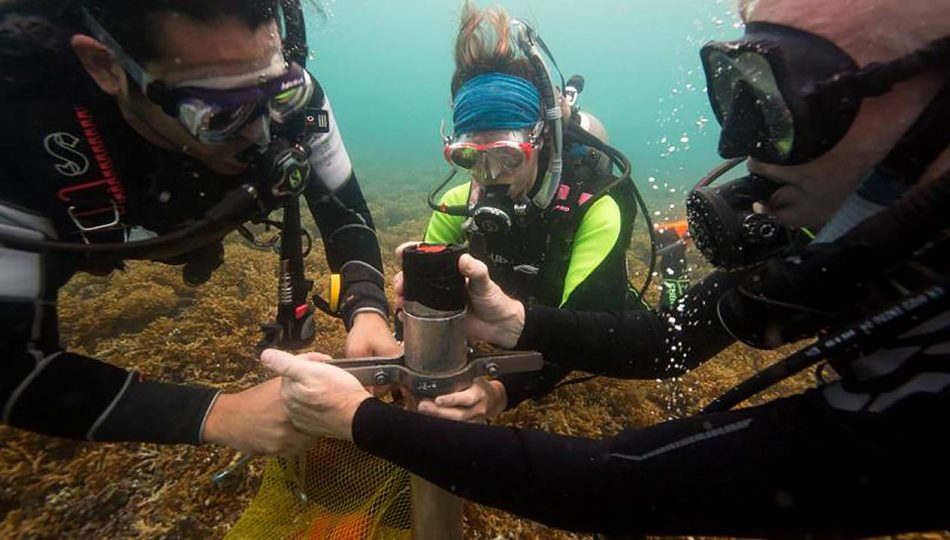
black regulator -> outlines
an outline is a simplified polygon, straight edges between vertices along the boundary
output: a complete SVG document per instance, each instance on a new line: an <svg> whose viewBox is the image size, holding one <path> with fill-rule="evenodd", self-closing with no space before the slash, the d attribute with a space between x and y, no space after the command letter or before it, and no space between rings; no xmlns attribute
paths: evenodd
<svg viewBox="0 0 950 540"><path fill-rule="evenodd" d="M716 186L710 185L727 172L745 160L736 159L727 162L713 171L699 182L689 194L686 204L690 233L700 251L711 264L725 270L734 270L754 265L780 254L790 249L792 236L791 231L771 214L762 212L754 205L767 201L780 185L764 177L753 174Z"/></svg>

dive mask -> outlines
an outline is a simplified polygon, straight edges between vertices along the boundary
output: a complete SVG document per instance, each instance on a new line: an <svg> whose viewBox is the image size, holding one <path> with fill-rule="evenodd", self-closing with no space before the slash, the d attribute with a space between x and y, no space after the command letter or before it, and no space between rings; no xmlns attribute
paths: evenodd
<svg viewBox="0 0 950 540"><path fill-rule="evenodd" d="M845 51L823 37L787 26L762 22L748 23L744 38L730 42L711 42L703 47L700 54L706 76L709 99L715 115L722 127L718 151L723 158L752 157L762 162L784 165L801 164L818 158L836 145L851 127L863 99L888 93L894 85L932 69L950 64L950 38L943 38L918 51L887 63L873 63L861 68Z"/></svg>
<svg viewBox="0 0 950 540"><path fill-rule="evenodd" d="M264 68L248 74L208 78L171 85L155 78L126 53L121 46L84 7L82 13L86 25L96 38L108 47L133 81L138 85L147 99L162 108L163 112L175 118L189 134L203 144L219 144L233 138L249 125L262 118L282 123L307 106L314 92L315 83L307 71L297 63L287 63L279 50Z"/></svg>
<svg viewBox="0 0 950 540"><path fill-rule="evenodd" d="M447 162L456 167L471 171L478 179L494 180L503 174L515 171L531 158L534 152L541 146L540 137L544 122L539 122L531 131L512 131L488 143L475 143L475 135L468 133L452 138L443 133L444 148L443 155Z"/></svg>
<svg viewBox="0 0 950 540"><path fill-rule="evenodd" d="M253 86L225 89L210 88L202 85L210 81L199 81L161 91L153 91L149 99L160 105L165 113L176 118L190 134L204 144L219 144L231 139L251 123L264 117L282 124L293 115L307 106L313 94L314 84L308 72L296 64L291 64L281 76Z"/></svg>

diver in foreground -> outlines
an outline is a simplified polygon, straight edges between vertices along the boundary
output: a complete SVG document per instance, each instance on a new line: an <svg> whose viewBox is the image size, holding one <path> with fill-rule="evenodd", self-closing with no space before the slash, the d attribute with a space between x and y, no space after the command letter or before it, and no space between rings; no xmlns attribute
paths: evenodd
<svg viewBox="0 0 950 540"><path fill-rule="evenodd" d="M323 237L330 269L342 274L344 303L338 311L350 332L347 349L351 355L390 354L398 350L386 323L388 311L378 243L369 213L324 92L305 68L307 53L302 13L297 1L223 0L183 2L108 0L5 3L0 16L4 29L0 145L5 164L0 176L0 406L5 424L46 434L99 441L142 441L166 443L218 443L256 454L292 453L307 448L312 440L294 429L279 402L279 382L275 379L233 395L213 389L163 383L61 348L56 305L57 291L76 271L105 274L121 267L124 259L147 259L181 265L185 283L202 284L223 261L222 238L249 220L265 219L275 208L296 206L299 195L305 196ZM305 313L307 300L289 310Z"/></svg>
<svg viewBox="0 0 950 540"><path fill-rule="evenodd" d="M464 497L565 529L613 533L766 536L797 534L875 535L950 528L946 497L938 490L950 480L944 426L950 409L950 293L948 241L950 193L950 4L916 0L899 5L872 0L845 3L816 0L761 0L740 6L748 27L742 40L707 44L701 51L711 102L721 123L720 153L729 158L749 156L750 177L721 186L701 185L691 195L693 239L724 269L692 287L681 303L680 334L666 334L638 312L586 313L523 305L506 297L477 260L463 256L458 267L469 279L469 338L543 352L547 361L612 375L666 376L677 361L665 339L686 347L690 366L706 360L737 339L762 348L816 336L815 342L714 402L703 414L594 440L510 428L453 422L396 409L372 398L350 375L334 367L274 350L265 351L261 361L285 376L283 396L295 425L309 434L344 438ZM754 407L729 410L769 383L825 359L839 374L800 394ZM789 226L819 230L819 236L802 250L791 247Z"/></svg>
<svg viewBox="0 0 950 540"><path fill-rule="evenodd" d="M618 310L641 303L628 283L626 255L639 202L628 167L620 178L611 174L612 158L598 147L615 156L620 152L606 146L606 131L598 119L576 108L576 98L584 83L577 75L565 84L538 35L523 21L510 19L501 7L481 11L468 2L464 5L456 45L456 69L452 82L454 134L444 136L444 156L454 170L432 194L439 192L461 169L471 173L471 181L448 190L436 205L431 195L432 214L424 237L427 243L466 243L471 254L486 264L493 280L512 298L548 306L585 310ZM542 373L510 375L479 382L459 396L447 399L479 402L470 413L455 419L478 419L548 393L569 371L549 363Z"/></svg>

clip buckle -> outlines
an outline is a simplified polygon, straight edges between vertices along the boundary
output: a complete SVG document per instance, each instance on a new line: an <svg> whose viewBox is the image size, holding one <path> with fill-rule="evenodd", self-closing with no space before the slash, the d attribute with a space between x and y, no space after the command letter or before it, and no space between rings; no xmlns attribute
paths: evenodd
<svg viewBox="0 0 950 540"><path fill-rule="evenodd" d="M119 209L117 204L114 200L110 200L112 212L112 216L111 220L99 224L87 225L83 223L81 219L94 214L98 214L109 210L107 209L90 211L86 212L78 212L76 206L72 205L67 208L67 212L70 218L79 231L84 243L91 244L86 234L113 228L120 225L121 217Z"/></svg>

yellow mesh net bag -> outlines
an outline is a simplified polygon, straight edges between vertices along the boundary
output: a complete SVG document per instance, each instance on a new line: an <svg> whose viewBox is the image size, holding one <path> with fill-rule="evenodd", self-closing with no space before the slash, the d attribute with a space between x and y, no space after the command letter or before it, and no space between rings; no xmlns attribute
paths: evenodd
<svg viewBox="0 0 950 540"><path fill-rule="evenodd" d="M274 458L267 460L259 493L226 537L230 539L252 539L273 538L301 540L409 539L411 526L410 473L379 458L361 451L352 442L322 438L305 456L293 459Z"/></svg>

